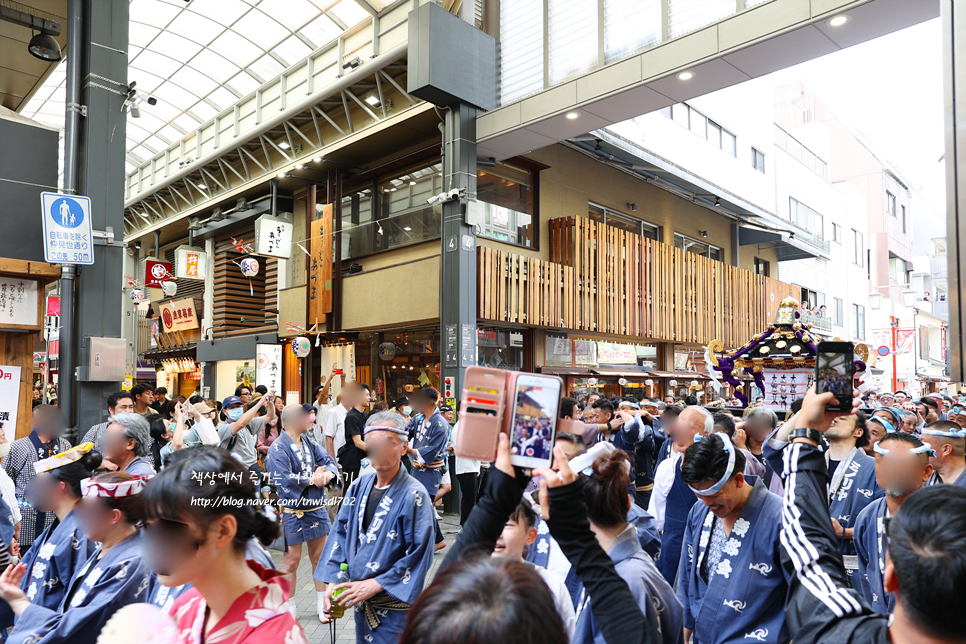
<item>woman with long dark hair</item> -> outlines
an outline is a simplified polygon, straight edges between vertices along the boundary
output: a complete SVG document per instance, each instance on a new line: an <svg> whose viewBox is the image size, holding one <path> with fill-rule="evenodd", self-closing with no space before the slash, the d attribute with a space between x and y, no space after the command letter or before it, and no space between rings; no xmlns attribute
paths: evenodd
<svg viewBox="0 0 966 644"><path fill-rule="evenodd" d="M58 607L53 609L32 602L20 586L28 570L25 562L7 569L0 577L0 598L6 601L19 618L7 641L12 644L94 644L101 630L113 613L125 605L145 601L149 579L148 572L141 559L141 542L137 526L141 520L139 494L147 479L120 472L110 472L80 481L81 500L77 507L78 517L88 540L101 544L73 576Z"/></svg>
<svg viewBox="0 0 966 644"><path fill-rule="evenodd" d="M246 547L253 536L268 546L278 534L278 525L261 511L250 471L223 449L212 447L195 447L191 454L178 459L150 481L143 495L146 540L158 582L169 587L191 584L192 588L183 593L172 605L170 613L177 621L183 644L196 644L217 636L230 634L232 644L272 642L299 644L308 641L290 609L290 585L283 575L246 558Z"/></svg>

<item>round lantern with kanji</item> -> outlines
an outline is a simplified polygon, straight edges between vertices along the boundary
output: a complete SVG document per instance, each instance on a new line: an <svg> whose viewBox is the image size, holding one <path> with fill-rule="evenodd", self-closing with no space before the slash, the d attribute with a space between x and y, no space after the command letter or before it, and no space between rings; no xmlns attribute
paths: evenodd
<svg viewBox="0 0 966 644"><path fill-rule="evenodd" d="M134 302L141 302L145 300L145 292L141 289L132 289L130 293L130 299Z"/></svg>
<svg viewBox="0 0 966 644"><path fill-rule="evenodd" d="M253 258L244 258L239 265L243 275L250 278L256 276L259 271L259 264L257 260Z"/></svg>

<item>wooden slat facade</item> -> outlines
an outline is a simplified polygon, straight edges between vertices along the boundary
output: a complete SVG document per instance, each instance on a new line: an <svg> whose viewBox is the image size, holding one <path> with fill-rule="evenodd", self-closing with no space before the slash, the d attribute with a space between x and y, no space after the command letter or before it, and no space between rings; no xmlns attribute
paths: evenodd
<svg viewBox="0 0 966 644"><path fill-rule="evenodd" d="M237 264L244 255L237 250L232 242L232 234L215 239L213 266L213 334L215 338L242 336L277 331L276 316L265 311L278 309L278 259L258 256L259 273L251 279L251 293L248 279L242 274ZM254 226L235 233L233 237L247 241L254 241Z"/></svg>
<svg viewBox="0 0 966 644"><path fill-rule="evenodd" d="M576 330L640 337L653 340L704 345L717 338L730 348L738 346L770 324L782 298L796 293L796 287L585 218L573 217L550 220L550 261L528 258L500 249L482 247L478 249L479 318L486 320L565 330Z"/></svg>

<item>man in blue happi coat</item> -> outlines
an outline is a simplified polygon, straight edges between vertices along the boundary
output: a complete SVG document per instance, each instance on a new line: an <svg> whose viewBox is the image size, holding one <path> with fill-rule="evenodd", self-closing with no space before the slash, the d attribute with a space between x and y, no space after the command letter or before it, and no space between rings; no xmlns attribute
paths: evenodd
<svg viewBox="0 0 966 644"><path fill-rule="evenodd" d="M449 424L436 407L439 396L438 391L431 387L424 387L410 396L410 404L415 413L406 430L412 442L407 452L412 458L413 464L412 477L423 485L432 500L434 499L439 489L445 464L445 449L450 429ZM445 548L445 542L437 523L435 530L436 550Z"/></svg>
<svg viewBox="0 0 966 644"><path fill-rule="evenodd" d="M858 516L854 531L854 541L858 557L858 568L862 594L876 612L882 614L891 614L895 606L895 596L886 590L884 579L888 541L885 537L885 525L911 494L922 488L934 470L928 461L932 450L914 435L901 432L890 432L874 445L876 480L886 495L867 506Z"/></svg>
<svg viewBox="0 0 966 644"><path fill-rule="evenodd" d="M921 440L932 448L936 455L930 458L930 462L933 466L934 472L927 485L942 483L957 485L966 487L966 431L953 421L938 421L925 426L921 432Z"/></svg>
<svg viewBox="0 0 966 644"><path fill-rule="evenodd" d="M400 461L407 450L408 434L398 415L388 412L378 412L367 419L365 439L369 461L375 472L363 475L350 485L328 540L324 555L315 571L314 578L327 583L324 609L330 613L333 600L348 608L355 607L355 640L360 644L397 643L405 628L407 612L422 590L433 559L435 518L431 497L423 486L408 474ZM349 582L339 583L340 567L346 563ZM336 590L342 593L333 599Z"/></svg>
<svg viewBox="0 0 966 644"><path fill-rule="evenodd" d="M745 640L783 644L791 640L784 616L784 602L788 587L788 577L782 566L779 536L781 525L782 499L766 489L760 478L744 476L745 457L723 432L703 436L686 451L681 468L681 478L701 501L693 506L688 517L675 587L678 598L684 606L684 640L688 641L693 632L695 644L719 644Z"/></svg>

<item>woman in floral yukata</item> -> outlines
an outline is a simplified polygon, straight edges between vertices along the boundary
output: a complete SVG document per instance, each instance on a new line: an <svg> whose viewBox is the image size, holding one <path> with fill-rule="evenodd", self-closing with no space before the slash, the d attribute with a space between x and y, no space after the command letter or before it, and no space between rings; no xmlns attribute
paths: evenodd
<svg viewBox="0 0 966 644"><path fill-rule="evenodd" d="M290 607L290 583L282 574L245 558L246 544L253 536L267 546L278 535L278 525L258 509L256 491L247 469L226 451L216 447L195 447L193 455L167 467L148 484L142 496L146 520L146 552L152 553L152 567L160 583L171 588L189 583L193 587L178 597L169 611L179 630L181 644L201 644L205 642L307 644L307 640Z"/></svg>

